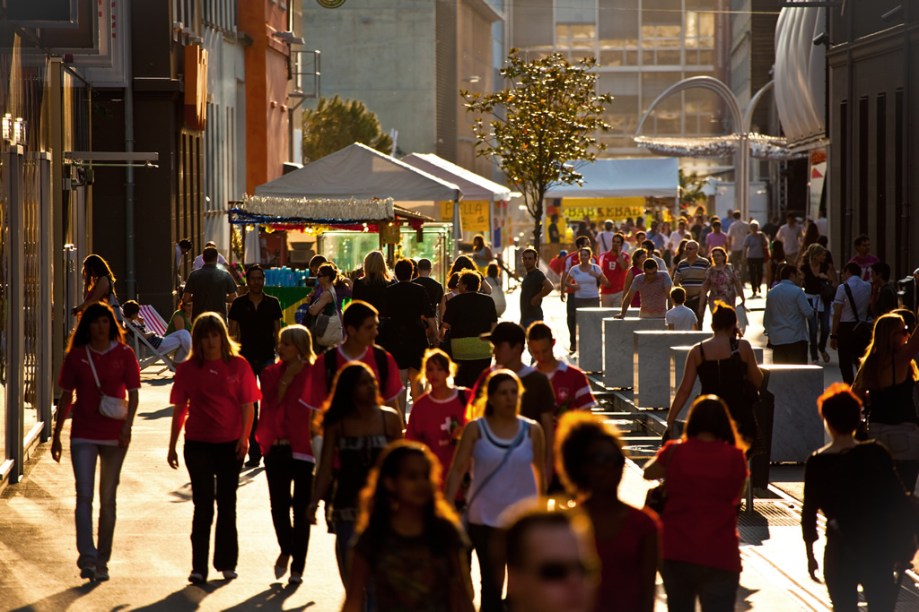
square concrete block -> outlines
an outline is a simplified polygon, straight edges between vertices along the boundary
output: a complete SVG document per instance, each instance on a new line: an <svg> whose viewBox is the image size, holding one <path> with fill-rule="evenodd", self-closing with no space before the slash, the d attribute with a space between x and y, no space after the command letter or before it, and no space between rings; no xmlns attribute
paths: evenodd
<svg viewBox="0 0 919 612"><path fill-rule="evenodd" d="M595 307L576 309L578 348L578 367L587 372L600 372L603 368L603 337L602 320L620 313L620 309Z"/></svg>
<svg viewBox="0 0 919 612"><path fill-rule="evenodd" d="M604 365L603 372L604 386L612 388L630 388L633 383L633 369L634 365L632 333L637 330L661 330L664 326L663 319L628 317L623 319L612 318L603 320Z"/></svg>
<svg viewBox="0 0 919 612"><path fill-rule="evenodd" d="M824 375L822 366L806 365L767 364L761 368L770 373L768 389L775 397L775 408L771 452L771 461L776 462L789 462L802 463L816 450L824 445L824 433L823 422L817 411L816 401L824 389Z"/></svg>
<svg viewBox="0 0 919 612"><path fill-rule="evenodd" d="M711 337L711 332L693 331L656 331L638 330L633 333L633 352L634 358L633 379L634 399L636 406L652 408L663 408L669 406L670 394L670 349L675 346L690 345Z"/></svg>

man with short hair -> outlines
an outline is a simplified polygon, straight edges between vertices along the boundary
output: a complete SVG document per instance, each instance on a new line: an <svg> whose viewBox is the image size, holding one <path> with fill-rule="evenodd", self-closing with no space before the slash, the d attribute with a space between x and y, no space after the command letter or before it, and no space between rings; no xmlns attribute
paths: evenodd
<svg viewBox="0 0 919 612"><path fill-rule="evenodd" d="M418 259L417 266L417 270L418 276L412 280L413 282L423 287L427 293L429 299L435 310L435 315L440 304L444 294L444 290L443 285L431 276L433 266L431 260L426 258Z"/></svg>
<svg viewBox="0 0 919 612"><path fill-rule="evenodd" d="M193 271L201 269L206 263L204 255L204 251L195 258L193 265ZM218 252L216 263L221 266L227 266L228 263L224 256ZM214 248L216 251L216 243L212 241L208 241L205 246L205 250L208 248Z"/></svg>
<svg viewBox="0 0 919 612"><path fill-rule="evenodd" d="M713 217L711 224L711 232L706 235L705 240L706 249L705 250L706 254L710 254L715 247L720 247L725 248L728 240L727 235L722 232L722 223L717 217Z"/></svg>
<svg viewBox="0 0 919 612"><path fill-rule="evenodd" d="M742 220L740 211L733 212L733 221L727 231L727 245L730 255L730 262L737 274L742 277L746 276L743 264L744 245L747 237L751 233L750 224Z"/></svg>
<svg viewBox="0 0 919 612"><path fill-rule="evenodd" d="M787 263L796 266L804 233L803 227L797 223L797 217L792 213L788 213L786 217L786 223L777 230L774 238L782 242Z"/></svg>
<svg viewBox="0 0 919 612"><path fill-rule="evenodd" d="M661 234L658 230L660 224L657 220L653 220L650 226L650 230L645 238L652 242L656 250L663 252L666 242L666 237Z"/></svg>
<svg viewBox="0 0 919 612"><path fill-rule="evenodd" d="M503 368L513 371L519 378L523 387L523 394L520 400L520 415L538 422L544 430L546 442L546 479L550 482L553 470L551 442L554 438L556 406L555 395L548 377L531 366L523 364L522 357L526 342L526 334L523 328L516 323L505 321L497 324L491 332L482 335L482 339L491 343L495 365L482 371L474 386L470 401L475 401L485 390L484 384L487 377L494 370Z"/></svg>
<svg viewBox="0 0 919 612"><path fill-rule="evenodd" d="M764 317L764 329L773 350L773 362L777 364L808 364L807 321L813 317L814 312L800 285L800 273L795 266L789 264L781 267L779 271L780 282L767 293Z"/></svg>
<svg viewBox="0 0 919 612"><path fill-rule="evenodd" d="M657 262L651 258L647 258L643 264L643 273L635 276L623 300L619 318L624 318L633 297L637 294L641 296L641 303L639 317L644 318L664 318L667 311L667 304L672 283L670 277L664 272L659 272Z"/></svg>
<svg viewBox="0 0 919 612"><path fill-rule="evenodd" d="M313 366L309 383L300 402L312 410L321 410L325 402L329 399L334 377L343 366L352 361L359 361L369 366L377 379L380 394L387 405L401 410L399 400L405 388L400 379L398 365L393 357L383 348L375 344L379 331L379 318L377 309L368 303L360 300L354 300L346 306L342 314L342 323L346 336L342 343L320 354Z"/></svg>
<svg viewBox="0 0 919 612"><path fill-rule="evenodd" d="M691 240L686 245L684 251L685 256L677 265L674 275L674 284L681 286L686 290L686 306L696 312L701 322L702 318L700 310L700 303L702 287L707 275L707 271L710 266L710 261L699 254L700 247L698 242Z"/></svg>
<svg viewBox="0 0 919 612"><path fill-rule="evenodd" d="M872 289L871 284L861 279L862 270L857 263L849 261L842 271L842 281L837 288L833 304L833 314L830 337L831 347L838 352L839 366L844 383L851 384L854 380L854 372L859 364L859 360L867 348L867 343L854 331L859 322L865 323L871 320L869 311Z"/></svg>
<svg viewBox="0 0 919 612"><path fill-rule="evenodd" d="M551 328L542 321L538 321L527 327L527 349L536 364L536 369L548 377L554 392L557 417L570 410L588 411L597 403L591 391L587 376L582 370L557 358L554 353L555 341ZM553 440L547 439L547 444L553 444Z"/></svg>
<svg viewBox="0 0 919 612"><path fill-rule="evenodd" d="M871 253L871 242L869 237L864 233L855 238L853 245L856 253L850 260L850 263L854 263L858 265L861 271L860 278L865 281L871 282L872 278L872 265L881 262L879 258Z"/></svg>
<svg viewBox="0 0 919 612"><path fill-rule="evenodd" d="M624 251L625 237L622 233L617 233L613 236L611 249L600 257L599 265L609 284L600 286L601 306L605 308L614 308L621 305L626 277L631 265L631 257Z"/></svg>
<svg viewBox="0 0 919 612"><path fill-rule="evenodd" d="M231 275L225 270L218 267L218 253L215 247L209 246L204 249L203 258L204 264L202 268L194 270L189 276L185 285L182 300L193 304L192 320L203 312L214 312L218 314L225 320L227 319L227 304L233 302L237 296L237 285Z"/></svg>
<svg viewBox="0 0 919 612"><path fill-rule="evenodd" d="M554 290L553 284L537 266L538 254L534 248L526 248L522 253L522 261L526 274L522 282L520 300L521 324L525 328L535 321L540 321L544 318L541 306L542 300Z"/></svg>
<svg viewBox="0 0 919 612"><path fill-rule="evenodd" d="M510 612L589 612L595 610L595 602L598 579L596 575L599 566L594 537L588 517L580 512L538 509L534 508L517 515L508 526L506 533L507 573L507 593ZM605 606L615 609L614 602L600 602Z"/></svg>
<svg viewBox="0 0 919 612"><path fill-rule="evenodd" d="M871 265L872 275L872 294L870 312L873 318L877 318L900 307L896 286L890 282L890 278L891 270L889 265L883 262L878 262Z"/></svg>
<svg viewBox="0 0 919 612"><path fill-rule="evenodd" d="M598 249L598 254L601 255L609 251L612 247L612 242L614 234L614 223L610 220L606 220L604 223L604 230L598 233L596 237L596 242Z"/></svg>
<svg viewBox="0 0 919 612"><path fill-rule="evenodd" d="M231 305L229 313L229 335L241 344L240 354L247 360L255 375L259 377L264 368L274 363L276 358L276 349L283 313L278 299L264 293L265 275L260 265L256 264L249 267L246 272L247 293L236 298ZM254 405L254 417L246 467L257 467L261 459L260 447L255 438L259 411L257 401Z"/></svg>
<svg viewBox="0 0 919 612"><path fill-rule="evenodd" d="M677 229L671 233L667 241L666 248L670 251L672 255L676 255L680 244L683 239L690 239L693 237L687 228L687 222L685 218L681 217L678 222Z"/></svg>

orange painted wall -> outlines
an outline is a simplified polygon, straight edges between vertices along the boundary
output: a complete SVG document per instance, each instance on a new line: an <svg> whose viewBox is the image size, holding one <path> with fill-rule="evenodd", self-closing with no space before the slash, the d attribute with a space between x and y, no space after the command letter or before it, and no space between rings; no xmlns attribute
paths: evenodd
<svg viewBox="0 0 919 612"><path fill-rule="evenodd" d="M252 195L256 186L281 176L282 164L288 160L289 142L289 131L287 107L288 64L289 46L271 36L274 31L287 31L287 12L280 9L280 4L266 0L248 0L238 4L239 29L252 39L252 44L244 49L246 109L246 191Z"/></svg>

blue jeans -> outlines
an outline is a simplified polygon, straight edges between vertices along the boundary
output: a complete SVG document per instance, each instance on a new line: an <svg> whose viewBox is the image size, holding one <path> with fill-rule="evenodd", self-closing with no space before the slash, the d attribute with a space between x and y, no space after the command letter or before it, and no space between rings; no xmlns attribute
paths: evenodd
<svg viewBox="0 0 919 612"><path fill-rule="evenodd" d="M825 353L830 330L829 306L825 305L823 312L817 312L816 309L812 317L807 322L808 326L810 353L811 359L815 361L818 359L818 350ZM818 340L818 326L819 328L819 343ZM813 306L813 300L809 300Z"/></svg>
<svg viewBox="0 0 919 612"><path fill-rule="evenodd" d="M77 566L81 568L106 569L111 553L113 537L116 520L116 493L119 482L121 470L127 450L119 446L113 446L81 442L71 445L71 457L75 480L76 498L75 518L78 556ZM95 475L97 457L100 464L100 482L99 486L100 506L98 529L98 544L93 540L93 504Z"/></svg>

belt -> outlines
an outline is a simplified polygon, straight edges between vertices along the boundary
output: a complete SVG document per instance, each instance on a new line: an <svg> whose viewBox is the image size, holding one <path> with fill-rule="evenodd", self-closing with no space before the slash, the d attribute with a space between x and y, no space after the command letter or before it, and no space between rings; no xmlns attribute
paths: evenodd
<svg viewBox="0 0 919 612"><path fill-rule="evenodd" d="M274 441L273 446L290 446L290 441L287 439L278 439Z"/></svg>

